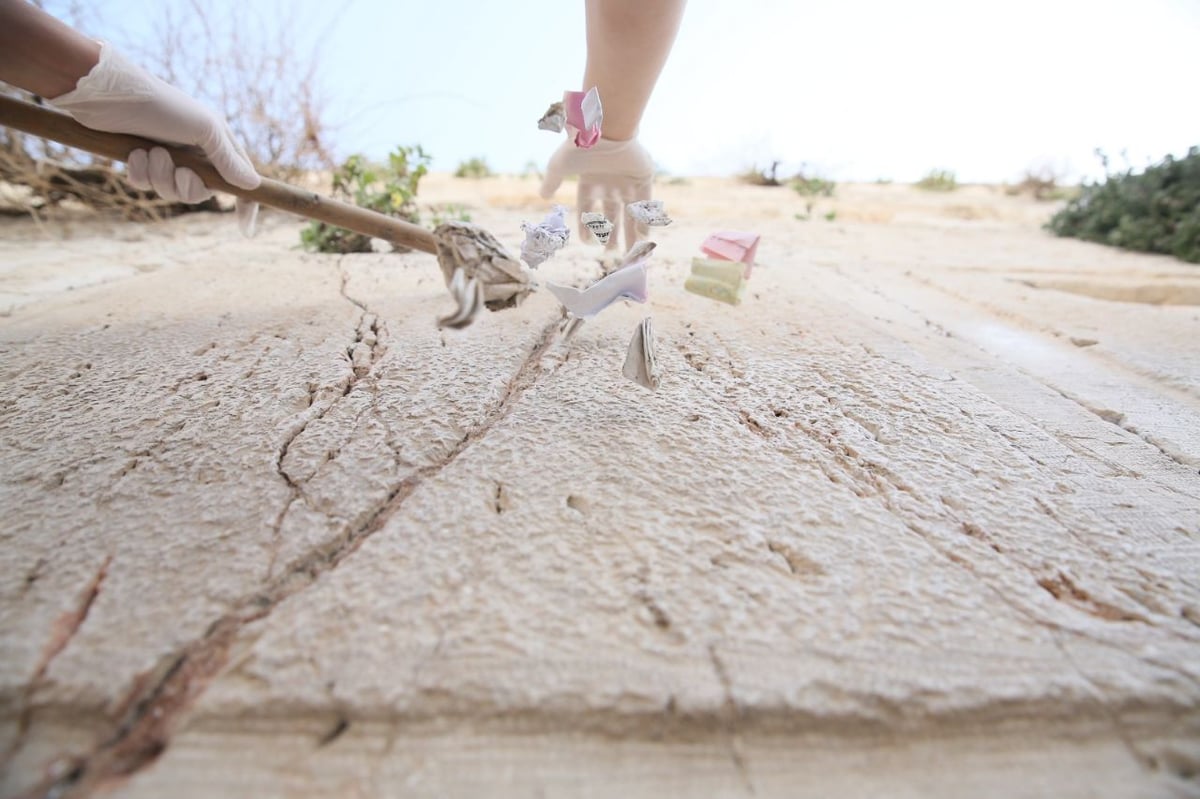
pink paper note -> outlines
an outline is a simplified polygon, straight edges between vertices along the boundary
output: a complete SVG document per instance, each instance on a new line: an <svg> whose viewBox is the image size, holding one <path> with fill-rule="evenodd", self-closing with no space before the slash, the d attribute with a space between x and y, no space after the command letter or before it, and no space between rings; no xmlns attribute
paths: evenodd
<svg viewBox="0 0 1200 799"><path fill-rule="evenodd" d="M586 149L590 148L600 139L603 114L597 88L594 87L586 92L565 91L563 102L565 108L567 125L575 130L575 146Z"/></svg>
<svg viewBox="0 0 1200 799"><path fill-rule="evenodd" d="M707 237L701 246L701 250L710 257L722 260L737 261L745 264L744 277L748 279L750 277L760 236L754 233L735 231L719 231Z"/></svg>

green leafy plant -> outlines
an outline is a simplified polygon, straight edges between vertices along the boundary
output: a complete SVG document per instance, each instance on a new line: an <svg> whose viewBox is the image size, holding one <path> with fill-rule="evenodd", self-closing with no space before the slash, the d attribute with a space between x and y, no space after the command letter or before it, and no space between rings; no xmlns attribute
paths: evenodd
<svg viewBox="0 0 1200 799"><path fill-rule="evenodd" d="M827 197L833 196L836 186L835 182L816 175L809 175L802 171L794 176L790 183L791 187L801 196L812 197L822 196Z"/></svg>
<svg viewBox="0 0 1200 799"><path fill-rule="evenodd" d="M333 196L364 208L415 223L420 222L416 199L420 180L427 173L431 157L418 145L408 147L398 147L390 153L386 165L373 164L361 155L352 155L333 173ZM301 245L308 250L331 253L371 252L371 237L319 222L311 222L301 233Z"/></svg>
<svg viewBox="0 0 1200 799"><path fill-rule="evenodd" d="M958 186L955 173L951 170L941 169L933 169L924 176L916 185L918 188L929 191L936 191L945 192L954 191Z"/></svg>
<svg viewBox="0 0 1200 799"><path fill-rule="evenodd" d="M1056 234L1138 251L1171 254L1187 262L1200 263L1200 146L1192 146L1185 157L1176 159L1170 155L1138 174L1129 168L1123 173L1109 173L1104 181L1083 186L1078 196L1073 199L1047 223L1046 227ZM1098 151L1101 161L1108 174L1108 159Z"/></svg>
<svg viewBox="0 0 1200 799"><path fill-rule="evenodd" d="M431 224L435 227L449 221L454 221L471 222L472 218L466 206L453 203L429 206Z"/></svg>
<svg viewBox="0 0 1200 799"><path fill-rule="evenodd" d="M454 173L455 178L467 178L480 179L490 177L494 174L484 158L472 158L459 164Z"/></svg>

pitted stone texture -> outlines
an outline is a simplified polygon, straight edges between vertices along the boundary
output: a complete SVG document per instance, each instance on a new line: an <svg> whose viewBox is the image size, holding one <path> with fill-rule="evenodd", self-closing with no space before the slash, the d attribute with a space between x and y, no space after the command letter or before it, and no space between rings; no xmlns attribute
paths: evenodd
<svg viewBox="0 0 1200 799"><path fill-rule="evenodd" d="M1200 638L1200 481L1189 461L1200 449L1182 419L1197 412L1186 346L1197 322L1176 309L1126 308L1100 345L1071 344L1114 318L1096 298L1025 286L1079 260L1154 283L1164 262L1046 239L1019 226L773 225L743 306L730 309L687 294L680 286L693 248L718 220L701 202L663 193L680 222L663 233L650 274L651 304L615 306L563 342L558 307L544 291L459 333L433 327L451 305L432 260L421 256L320 259L279 252L295 233L287 225L200 268L186 263L66 299L34 302L3 323L6 400L0 435L26 451L3 455L4 501L21 528L9 535L3 599L6 710L32 712L4 789L30 786L57 753L96 753L166 707L165 755L142 759L125 792L149 796L183 784L182 795L369 794L595 793L770 795L875 794L1021 796L1082 787L1097 796L1170 795L1195 771ZM644 315L653 314L663 383L652 395L619 372L630 333ZM543 267L546 280L583 284L601 274L590 249L576 242ZM522 211L483 211L476 219L514 247ZM763 209L737 200L720 226L765 226ZM106 377L54 375L71 346ZM195 688L196 704L155 704L154 686ZM148 700L129 728L113 727L123 700ZM1015 331L1038 348L998 346L987 330ZM1134 367L1157 324L1165 343L1153 361ZM165 669L179 656L201 665L193 679ZM44 482L69 464L60 488ZM82 379L79 395L54 391Z"/></svg>

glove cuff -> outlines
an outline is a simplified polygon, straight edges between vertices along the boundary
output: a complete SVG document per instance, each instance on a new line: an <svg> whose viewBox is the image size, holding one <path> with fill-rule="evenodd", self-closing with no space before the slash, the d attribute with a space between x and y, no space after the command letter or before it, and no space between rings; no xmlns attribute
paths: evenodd
<svg viewBox="0 0 1200 799"><path fill-rule="evenodd" d="M96 65L85 75L81 77L73 90L54 98L48 98L48 102L63 110L70 111L99 99L109 100L152 95L158 80L141 68L126 59L106 41L100 41L100 55Z"/></svg>

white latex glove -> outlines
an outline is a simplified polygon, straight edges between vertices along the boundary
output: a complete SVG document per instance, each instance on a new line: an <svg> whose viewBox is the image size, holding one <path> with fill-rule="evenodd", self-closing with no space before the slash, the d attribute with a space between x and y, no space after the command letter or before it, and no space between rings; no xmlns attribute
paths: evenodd
<svg viewBox="0 0 1200 799"><path fill-rule="evenodd" d="M82 124L95 130L134 134L165 143L199 147L221 176L232 185L247 189L258 188L261 180L244 149L237 141L224 118L213 110L127 60L106 43L102 43L98 64L79 81L75 89L49 101L55 106L67 112ZM166 200L190 203L202 202L214 194L191 169L176 167L166 149L154 148L148 151L132 150L128 160L128 175L131 185L141 190L153 190ZM238 201L238 224L247 235L252 235L258 203Z"/></svg>
<svg viewBox="0 0 1200 799"><path fill-rule="evenodd" d="M590 150L576 147L572 140L567 140L557 149L548 162L540 193L543 198L550 199L567 175L579 175L576 208L577 215L594 210L600 205L605 216L615 226L608 244L608 249L616 249L619 245L620 229L624 225L627 251L647 229L631 218L624 209L628 203L651 198L654 169L653 161L649 154L636 140L614 141L601 138ZM582 240L588 240L589 232L580 220L579 233Z"/></svg>

